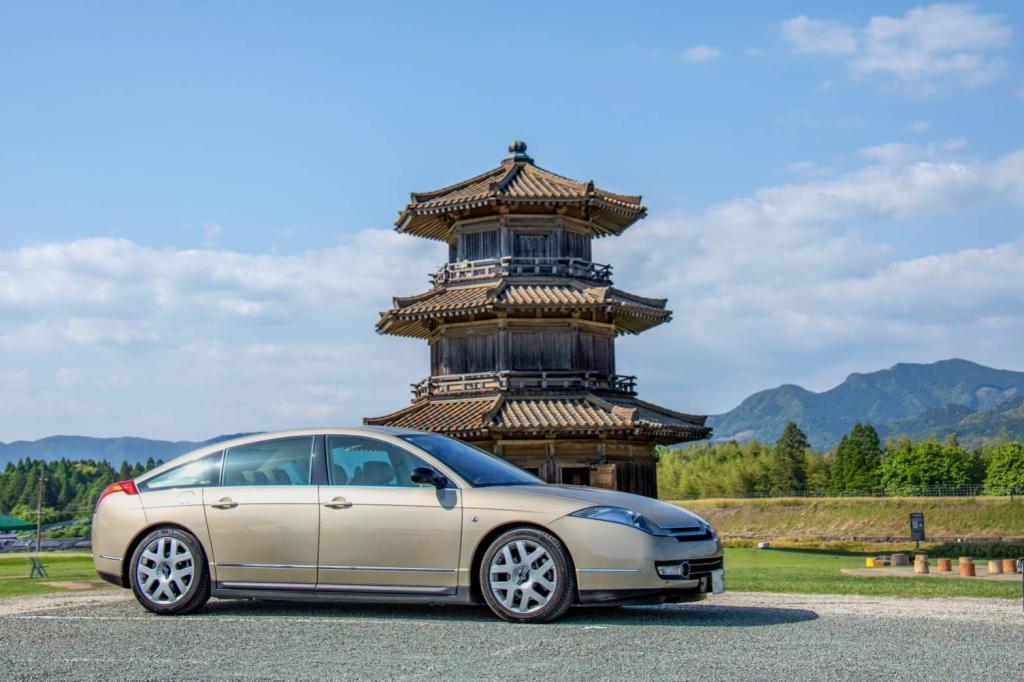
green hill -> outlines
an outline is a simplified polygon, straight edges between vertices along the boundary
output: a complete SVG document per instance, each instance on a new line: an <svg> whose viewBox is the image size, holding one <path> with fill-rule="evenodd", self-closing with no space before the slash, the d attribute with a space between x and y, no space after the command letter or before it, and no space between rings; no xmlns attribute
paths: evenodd
<svg viewBox="0 0 1024 682"><path fill-rule="evenodd" d="M868 421L888 433L899 433L889 429L887 425L934 412L931 416L922 418L941 431L943 424L959 423L973 413L989 411L1010 400L1024 396L1024 372L995 369L964 360L952 359L929 364L900 363L886 370L863 374L855 372L834 388L818 393L793 385L785 385L753 394L731 411L710 418L709 423L714 429L716 439L749 439L772 441L780 436L787 422L796 421L807 435L812 446L818 448L830 448L858 421ZM1020 428L1019 418L1007 413L1003 418L979 419L973 426L979 437L997 434L984 431L1008 421L1010 427Z"/></svg>
<svg viewBox="0 0 1024 682"><path fill-rule="evenodd" d="M905 435L917 440L933 436L940 439L953 432L961 443L971 447L983 445L992 439L1009 440L1024 440L1024 395L987 410L975 412L964 406L950 405L927 411L913 417L880 426L878 430L884 439Z"/></svg>
<svg viewBox="0 0 1024 682"><path fill-rule="evenodd" d="M201 442L181 441L166 441L132 437L99 438L79 436L52 436L33 441L17 441L10 443L0 443L0 465L24 458L48 461L63 459L74 460L84 459L105 460L116 466L126 461L130 464L145 463L148 458L166 461L202 446L248 434L233 434L219 436Z"/></svg>

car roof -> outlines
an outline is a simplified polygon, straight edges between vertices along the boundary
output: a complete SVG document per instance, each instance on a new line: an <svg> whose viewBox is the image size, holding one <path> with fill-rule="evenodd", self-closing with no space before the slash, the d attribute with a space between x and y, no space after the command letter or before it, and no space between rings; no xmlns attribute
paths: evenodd
<svg viewBox="0 0 1024 682"><path fill-rule="evenodd" d="M406 435L431 435L427 432L412 429L384 426L357 425L351 426L315 427L256 433L212 443L174 458L136 478L138 483L174 467L229 448L278 438L321 435L382 435L396 437Z"/></svg>

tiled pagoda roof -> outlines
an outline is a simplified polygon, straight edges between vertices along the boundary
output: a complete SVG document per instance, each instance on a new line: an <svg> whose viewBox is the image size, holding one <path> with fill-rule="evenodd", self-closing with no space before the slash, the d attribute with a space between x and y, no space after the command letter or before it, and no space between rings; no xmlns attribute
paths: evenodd
<svg viewBox="0 0 1024 682"><path fill-rule="evenodd" d="M486 284L449 287L441 286L414 296L394 298L392 309L382 313L377 325L377 332L403 336L428 337L430 332L428 321L433 318L449 319L498 311L527 310L531 311L560 310L576 311L603 310L613 316L617 329L623 333L638 333L667 321L673 313L665 308L666 299L656 299L637 296L609 286L591 286L575 280L558 283L512 284L506 281L492 282Z"/></svg>
<svg viewBox="0 0 1024 682"><path fill-rule="evenodd" d="M620 233L647 213L639 195L623 195L596 187L592 181L578 181L554 173L534 165L533 160L525 154L525 144L521 144L521 150L513 153L499 166L467 180L433 191L412 193L410 201L396 222L397 231L433 239L446 240L453 217L471 217L512 210L519 212L536 212L545 208L555 209L588 222L597 236Z"/></svg>
<svg viewBox="0 0 1024 682"><path fill-rule="evenodd" d="M631 397L619 396L599 396L591 393L561 396L537 396L515 397L504 395L479 398L421 399L404 409L385 416L365 419L364 423L442 432L458 437L501 436L536 436L556 431L559 435L574 434L638 435L663 443L674 443L706 438L711 430L704 425L706 417L682 414Z"/></svg>

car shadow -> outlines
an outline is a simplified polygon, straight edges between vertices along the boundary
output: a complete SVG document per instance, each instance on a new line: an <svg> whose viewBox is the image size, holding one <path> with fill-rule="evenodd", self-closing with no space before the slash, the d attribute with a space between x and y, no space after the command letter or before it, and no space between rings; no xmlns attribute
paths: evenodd
<svg viewBox="0 0 1024 682"><path fill-rule="evenodd" d="M734 606L703 603L696 604L614 607L576 607L553 625L581 627L666 626L697 627L755 627L801 623L817 619L819 615L815 611L803 608L752 606ZM311 603L262 600L214 600L192 616L205 618L234 617L335 620L340 621L374 620L502 623L484 606L436 606L422 605Z"/></svg>

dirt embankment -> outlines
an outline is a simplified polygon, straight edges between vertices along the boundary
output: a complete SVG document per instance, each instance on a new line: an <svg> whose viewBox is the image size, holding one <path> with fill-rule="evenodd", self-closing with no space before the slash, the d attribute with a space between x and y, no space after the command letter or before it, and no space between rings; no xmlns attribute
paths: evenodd
<svg viewBox="0 0 1024 682"><path fill-rule="evenodd" d="M825 540L874 541L910 540L909 513L924 512L927 538L938 541L962 539L983 540L1008 540L1024 539L1024 498L943 498L803 498L690 500L676 503L702 515L726 538L801 538Z"/></svg>

